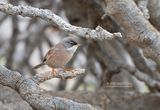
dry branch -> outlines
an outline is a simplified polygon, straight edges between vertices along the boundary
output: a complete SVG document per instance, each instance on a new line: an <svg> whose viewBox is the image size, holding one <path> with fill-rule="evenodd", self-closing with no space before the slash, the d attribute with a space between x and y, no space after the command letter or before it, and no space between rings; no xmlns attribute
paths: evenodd
<svg viewBox="0 0 160 110"><path fill-rule="evenodd" d="M147 19L144 18L143 14L137 6L133 0L106 0L107 7L106 12L109 16L110 16L122 27L127 39L133 43L135 43L139 45L143 48L146 57L150 58L155 61L158 65L160 68L160 47L159 49L160 43L160 34Z"/></svg>
<svg viewBox="0 0 160 110"><path fill-rule="evenodd" d="M55 14L49 10L45 9L42 9L34 8L30 6L24 6L20 5L18 6L14 6L10 4L0 2L0 11L1 11L8 14L17 15L21 15L25 17L38 17L50 22L50 23L55 24L60 29L64 31L72 33L76 35L88 38L103 40L106 39L111 39L115 37L122 37L122 36L119 32L117 33L111 33L99 26L98 25L94 31L94 29L78 27L79 26L74 26L70 24L65 21L60 17Z"/></svg>
<svg viewBox="0 0 160 110"><path fill-rule="evenodd" d="M72 78L85 73L85 70L83 69L74 69L69 71L65 71L62 69L58 69L54 75L51 71L49 71L42 73L37 74L34 76L32 78L33 81L38 84L47 80L51 79L52 78L56 78L67 79Z"/></svg>
<svg viewBox="0 0 160 110"><path fill-rule="evenodd" d="M0 102L0 110L14 110L2 104L2 102Z"/></svg>
<svg viewBox="0 0 160 110"><path fill-rule="evenodd" d="M149 19L150 18L149 11L147 8L148 2L148 0L138 0L138 3L137 4L139 8L142 12L144 17L147 19Z"/></svg>
<svg viewBox="0 0 160 110"><path fill-rule="evenodd" d="M0 66L0 84L11 87L12 88L18 91L22 98L28 102L33 108L40 110L53 110L57 109L66 110L97 110L96 108L88 104L86 104L78 103L68 99L58 97L46 96L45 95L41 93L41 89L39 87L35 82L30 79L28 79L22 76L18 72L14 72L9 70L6 68L2 66Z"/></svg>
<svg viewBox="0 0 160 110"><path fill-rule="evenodd" d="M154 90L159 91L160 91L160 82L159 81L152 78L148 75L145 73L143 73L137 70L136 72L132 73L135 77L141 81L145 82L145 83L150 89L156 91Z"/></svg>

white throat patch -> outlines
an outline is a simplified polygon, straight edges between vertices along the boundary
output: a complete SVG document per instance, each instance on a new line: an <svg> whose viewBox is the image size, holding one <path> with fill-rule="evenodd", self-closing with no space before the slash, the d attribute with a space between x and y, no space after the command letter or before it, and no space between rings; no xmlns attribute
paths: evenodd
<svg viewBox="0 0 160 110"><path fill-rule="evenodd" d="M71 52L72 53L73 53L77 50L78 46L79 45L74 45L76 46L73 46L69 48L67 48L67 51Z"/></svg>

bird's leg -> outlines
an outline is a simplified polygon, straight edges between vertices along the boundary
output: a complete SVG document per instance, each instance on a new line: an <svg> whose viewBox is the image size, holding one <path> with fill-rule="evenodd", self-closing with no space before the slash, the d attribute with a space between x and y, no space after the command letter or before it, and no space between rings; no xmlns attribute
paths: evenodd
<svg viewBox="0 0 160 110"><path fill-rule="evenodd" d="M53 69L52 67L52 72L53 76L56 76L57 72L54 67Z"/></svg>
<svg viewBox="0 0 160 110"><path fill-rule="evenodd" d="M53 68L52 69L52 75L55 76L57 75L58 71L57 69ZM64 80L66 79L62 76L61 79Z"/></svg>

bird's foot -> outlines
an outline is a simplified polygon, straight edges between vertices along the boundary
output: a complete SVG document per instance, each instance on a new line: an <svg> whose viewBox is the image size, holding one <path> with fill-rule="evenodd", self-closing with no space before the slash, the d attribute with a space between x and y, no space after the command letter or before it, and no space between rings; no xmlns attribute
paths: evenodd
<svg viewBox="0 0 160 110"><path fill-rule="evenodd" d="M54 68L52 68L52 75L55 76L57 75L57 70Z"/></svg>

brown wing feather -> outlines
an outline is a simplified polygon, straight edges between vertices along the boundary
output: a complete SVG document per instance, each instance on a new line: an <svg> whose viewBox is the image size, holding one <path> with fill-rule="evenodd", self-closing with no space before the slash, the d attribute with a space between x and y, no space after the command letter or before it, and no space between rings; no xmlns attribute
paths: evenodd
<svg viewBox="0 0 160 110"><path fill-rule="evenodd" d="M67 52L63 45L59 44L56 45L48 51L48 52L45 57L46 61L46 64L51 67L54 68L58 68L63 66L69 61L72 56L71 57L70 53Z"/></svg>

